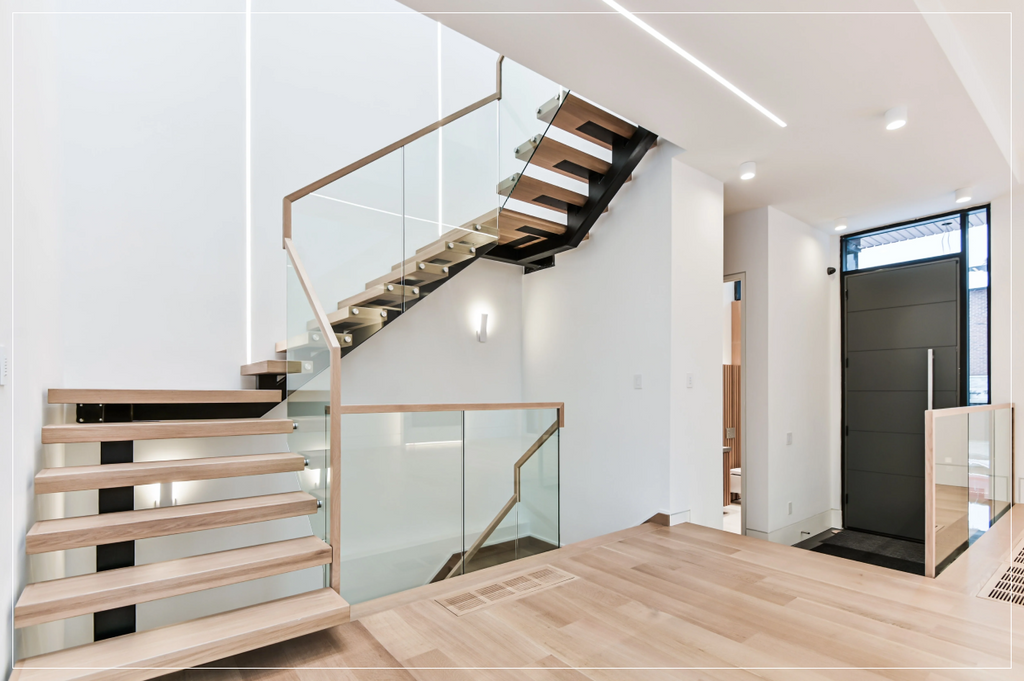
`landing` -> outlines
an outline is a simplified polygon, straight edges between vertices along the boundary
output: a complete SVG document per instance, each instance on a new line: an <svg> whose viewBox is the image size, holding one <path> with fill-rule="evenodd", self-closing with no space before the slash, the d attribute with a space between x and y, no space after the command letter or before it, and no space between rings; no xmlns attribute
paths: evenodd
<svg viewBox="0 0 1024 681"><path fill-rule="evenodd" d="M352 623L209 665L224 667L314 667L322 671L261 670L235 671L190 670L172 678L189 679L437 678L622 679L655 678L772 679L1021 679L1024 637L1016 634L1016 669L993 670L1010 664L1009 614L1024 615L1024 608L981 599L974 596L1009 551L1012 521L1017 538L1024 529L1024 512L1019 507L1003 518L964 558L936 580L688 524L671 527L645 525L352 607ZM578 578L456 617L432 599L481 586L541 565L551 565ZM436 667L587 667L579 671L469 671L459 674ZM817 667L805 676L788 671L735 671L725 667ZM705 672L659 673L636 667L719 667ZM383 673L331 670L354 667L393 670ZM829 670L838 667L889 667L859 672ZM895 670L890 668L946 668L940 672Z"/></svg>

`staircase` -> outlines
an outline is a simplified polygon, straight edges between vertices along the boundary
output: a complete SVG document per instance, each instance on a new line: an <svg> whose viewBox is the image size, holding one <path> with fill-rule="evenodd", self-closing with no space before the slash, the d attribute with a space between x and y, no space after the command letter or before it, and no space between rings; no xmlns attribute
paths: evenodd
<svg viewBox="0 0 1024 681"><path fill-rule="evenodd" d="M522 169L496 185L498 207L443 234L366 283L364 290L337 301L335 310L323 311L291 242L291 202L335 181L328 177L285 199L285 245L314 314L303 329L291 329L274 349L286 357L243 365L241 375L255 378L255 390L49 390L49 404L74 405L74 423L43 426L42 444L100 443L100 464L44 469L35 476L35 494L98 490L98 514L39 521L26 533L26 555L96 546L97 572L27 585L15 606L14 623L18 629L92 613L95 642L17 661L12 679L148 679L341 624L349 620L349 605L339 594L337 548L324 541L328 533L136 566L134 541L325 512L326 490L298 491L188 504L135 509L135 486L305 471L310 464L305 453L289 451L180 460L134 461L133 442L142 440L282 435L292 433L304 416L324 420L323 404L295 392L330 368L330 404L337 404L338 361L481 257L522 266L526 274L554 266L556 254L579 247L657 137L565 91L537 108L536 119L549 127L508 151ZM319 566L331 566L330 587L147 631L135 631L135 605ZM515 493L467 554L454 554L434 580L513 559L518 553L502 544L484 548L484 542L519 499L519 468L559 427L557 420L515 466ZM546 135L552 126L611 153L608 160ZM340 438L324 445L329 458L315 468L338 470ZM287 399L291 418L264 418L271 409ZM544 180L543 172L567 178L573 189ZM538 552L554 546L540 542Z"/></svg>
<svg viewBox="0 0 1024 681"><path fill-rule="evenodd" d="M99 514L35 522L26 535L25 551L28 555L96 546L97 572L27 585L15 605L14 622L16 629L92 613L95 643L17 661L12 679L146 679L347 622L350 607L334 590L327 588L149 631L135 632L135 605L332 563L333 551L322 538L311 536L136 566L134 541L184 533L315 514L322 503L312 494L298 491L208 502L135 509L135 486L303 471L308 463L303 455L288 452L133 462L134 440L280 435L293 433L293 419L257 418L283 400L278 378L302 367L276 360L243 367L241 372L276 387L251 390L49 390L48 403L75 405L75 424L43 426L40 438L44 444L100 443L101 464L44 469L35 474L35 494L99 490Z"/></svg>

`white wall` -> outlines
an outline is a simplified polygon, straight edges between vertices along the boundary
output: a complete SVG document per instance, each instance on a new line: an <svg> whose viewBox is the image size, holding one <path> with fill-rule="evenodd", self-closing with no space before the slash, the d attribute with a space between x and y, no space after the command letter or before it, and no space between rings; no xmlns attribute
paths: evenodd
<svg viewBox="0 0 1024 681"><path fill-rule="evenodd" d="M839 361L838 331L838 277L825 275L827 266L837 264L834 239L770 207L730 216L726 219L725 273L746 272L745 298L747 319L745 379L746 401L746 427L744 471L746 487L745 511L748 534L791 544L833 525L833 505L837 500L838 440L833 432L839 394L834 367ZM792 445L787 445L787 433L792 433Z"/></svg>
<svg viewBox="0 0 1024 681"><path fill-rule="evenodd" d="M721 185L672 159L680 150L664 140L643 161L592 232L593 237L576 252L560 255L556 267L523 277L524 322L523 360L524 400L565 400L568 420L561 434L562 543L569 543L635 525L660 512L687 515L691 510L706 524L721 523L721 510L707 518L701 503L704 488L720 491L720 441ZM687 373L695 373L696 388L680 394L673 385ZM701 480L705 458L717 462L713 478ZM642 389L634 389L634 376L641 376Z"/></svg>
<svg viewBox="0 0 1024 681"><path fill-rule="evenodd" d="M722 528L722 440L723 394L720 341L723 247L723 183L684 164L677 156L672 163L671 303L670 390L670 408L669 515L674 516L689 510L689 521L712 527Z"/></svg>

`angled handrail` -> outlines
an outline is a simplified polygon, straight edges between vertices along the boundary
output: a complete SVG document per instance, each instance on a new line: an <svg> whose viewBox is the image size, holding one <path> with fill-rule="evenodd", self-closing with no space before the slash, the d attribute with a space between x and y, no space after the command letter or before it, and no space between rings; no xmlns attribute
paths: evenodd
<svg viewBox="0 0 1024 681"><path fill-rule="evenodd" d="M330 481L340 480L341 446L340 410L341 398L340 386L341 380L341 347L334 333L323 307L318 298L307 273L291 239L285 237L284 245L323 336L328 345L330 357L329 371L330 387L330 398L329 423L330 427L329 458ZM340 531L341 501L338 493L330 493L329 498L329 524L330 530L329 543L332 549L332 561L330 571L330 587L340 594L341 581L340 576Z"/></svg>
<svg viewBox="0 0 1024 681"><path fill-rule="evenodd" d="M424 136L489 104L502 98L502 87L501 66L504 56L499 54L496 64L496 83L495 92L475 102L452 114L426 126L415 132L360 159L284 197L283 202L283 239L290 239L292 235L292 226L291 203L314 192Z"/></svg>
<svg viewBox="0 0 1024 681"><path fill-rule="evenodd" d="M514 465L514 493L491 522L487 526L448 574L445 579L455 576L463 566L471 560L516 504L521 501L520 475L522 466L535 454L560 427L561 421L560 416L552 424L526 451Z"/></svg>

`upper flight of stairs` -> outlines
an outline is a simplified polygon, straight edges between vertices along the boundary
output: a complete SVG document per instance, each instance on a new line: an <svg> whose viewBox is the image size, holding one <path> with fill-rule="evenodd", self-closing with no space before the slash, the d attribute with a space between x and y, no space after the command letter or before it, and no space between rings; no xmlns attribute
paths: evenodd
<svg viewBox="0 0 1024 681"><path fill-rule="evenodd" d="M632 178L632 172L657 139L654 134L630 123L570 93L563 92L537 108L537 118L551 126L611 152L611 160L604 159L545 134L533 136L514 149L515 158L528 164L525 169L501 181L496 192L508 198L499 217L500 241L483 257L523 265L527 273L553 266L555 255L578 246L589 236L589 232L621 187ZM555 184L528 173L533 167L568 178L578 189ZM514 201L539 210L530 214L515 210L509 204Z"/></svg>
<svg viewBox="0 0 1024 681"><path fill-rule="evenodd" d="M506 199L503 206L446 233L421 248L387 272L366 283L365 290L337 302L337 309L326 314L343 352L347 354L480 257L521 265L527 273L553 266L556 254L576 247L589 237L589 231L620 188L632 178L632 172L649 149L656 143L656 136L574 95L563 92L537 109L538 119L612 152L609 161L545 135L536 135L512 150L517 160L527 163L524 169L499 183L495 191ZM275 350L316 368L326 347L317 321L310 318L303 333L277 343ZM532 167L554 172L578 184L577 190L559 186L528 173Z"/></svg>
<svg viewBox="0 0 1024 681"><path fill-rule="evenodd" d="M281 435L293 432L293 419L231 418L235 407L256 405L264 412L283 400L282 389L208 391L156 390L50 390L50 403L71 405L76 423L42 427L42 443L100 443L101 451L128 452L128 461L42 469L35 477L36 495L94 489L127 507L109 509L101 496L99 514L37 521L25 536L25 554L32 555L83 547L97 547L97 572L26 585L14 608L16 629L91 614L96 618L131 609L131 629L112 637L101 636L98 624L96 642L17 661L12 679L147 679L347 622L350 607L336 591L327 588L144 632L134 632L134 605L331 564L334 549L316 535L135 566L133 549L121 566L100 567L100 549L108 550L106 562L126 544L139 540L316 514L323 503L314 495L301 491L134 509L134 486L259 475L299 473L309 464L303 454L289 452L150 461L131 461L133 440ZM242 367L242 374L276 378L302 372L301 363L272 360ZM203 419L138 421L139 413L167 417L183 413L208 416Z"/></svg>

